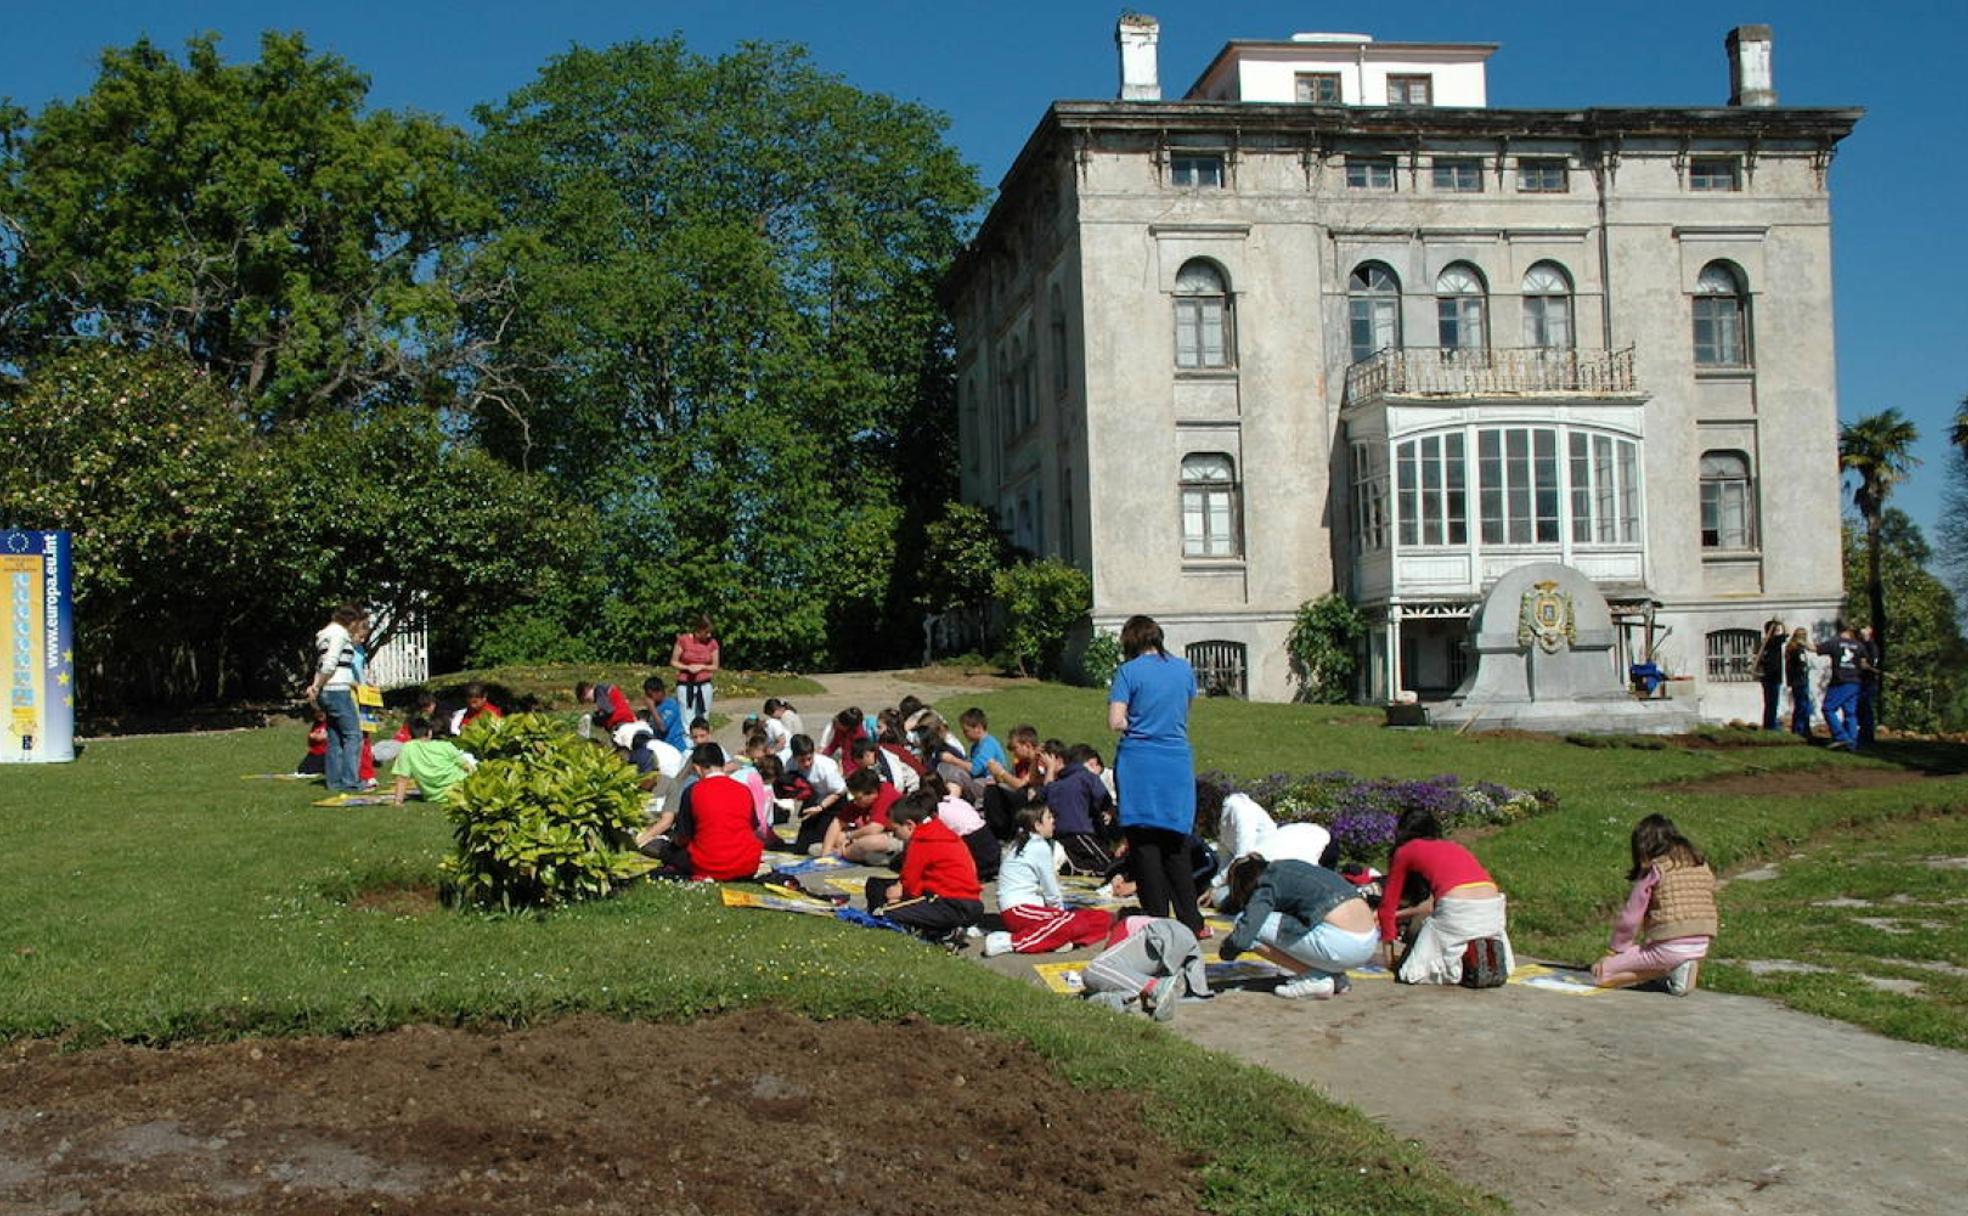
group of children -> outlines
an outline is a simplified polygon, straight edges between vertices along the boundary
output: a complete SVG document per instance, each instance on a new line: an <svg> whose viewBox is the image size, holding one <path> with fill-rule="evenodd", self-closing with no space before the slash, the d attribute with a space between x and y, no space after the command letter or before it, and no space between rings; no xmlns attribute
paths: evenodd
<svg viewBox="0 0 1968 1216"><path fill-rule="evenodd" d="M465 705L447 711L430 692L420 694L413 710L390 738L376 742L366 727L360 744L358 793L377 790L376 765L390 764L394 802L401 804L413 793L427 801L439 801L476 766L476 760L450 741L480 715L503 717L503 711L490 701L486 687L474 682L465 688ZM325 773L329 730L326 713L317 706L307 738L307 749L296 769L296 776L316 776Z"/></svg>
<svg viewBox="0 0 1968 1216"><path fill-rule="evenodd" d="M965 710L954 733L936 710L912 697L870 716L853 706L830 718L815 741L793 705L775 697L745 721L742 751L728 755L702 715L687 724L660 677L643 682L640 710L618 686L583 682L574 689L589 736L644 772L651 817L635 842L673 878L730 881L756 877L772 851L895 870L866 883L867 910L927 939L959 942L985 922L984 885L995 881L999 927L983 935L984 954L1035 954L1104 944L1085 976L1090 996L1167 1018L1179 997L1208 997L1198 942L1210 930L1066 902L1060 874L1098 876L1101 894L1126 899L1133 891L1112 776L1092 746L1043 739L1032 726L1017 725L1000 744L981 709ZM1315 823L1279 824L1249 796L1197 782L1197 821L1188 841L1197 890L1235 925L1218 950L1226 961L1254 951L1291 974L1274 991L1281 997L1322 999L1347 991L1346 971L1379 962L1405 983L1500 984L1514 967L1502 890L1469 850L1445 837L1435 814L1417 808L1401 815L1385 875L1354 864L1340 871L1330 833ZM1664 979L1675 994L1689 992L1718 927L1713 876L1699 850L1662 815L1643 819L1632 834L1631 891L1615 925L1608 954L1591 969L1600 986L1623 986ZM474 763L447 739L481 714L502 715L481 686L471 685L463 708L448 714L427 694L395 738L364 748L365 777L375 762L394 762L395 797L443 798ZM781 822L794 827L788 842L774 828Z"/></svg>

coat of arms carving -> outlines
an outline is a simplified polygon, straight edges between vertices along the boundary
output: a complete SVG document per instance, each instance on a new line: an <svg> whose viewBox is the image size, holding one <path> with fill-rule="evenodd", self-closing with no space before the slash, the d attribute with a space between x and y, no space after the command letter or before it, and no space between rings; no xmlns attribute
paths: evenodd
<svg viewBox="0 0 1968 1216"><path fill-rule="evenodd" d="M1575 642L1575 613L1571 593L1560 590L1556 580L1544 580L1534 584L1525 591L1522 597L1517 640L1520 645L1528 647L1534 644L1545 653L1555 653Z"/></svg>

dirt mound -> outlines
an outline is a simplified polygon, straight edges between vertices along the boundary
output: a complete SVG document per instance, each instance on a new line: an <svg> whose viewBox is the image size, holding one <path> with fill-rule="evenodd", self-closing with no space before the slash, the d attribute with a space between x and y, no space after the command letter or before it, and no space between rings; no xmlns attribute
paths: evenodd
<svg viewBox="0 0 1968 1216"><path fill-rule="evenodd" d="M1136 1098L1076 1091L1027 1049L988 1036L925 1024L818 1023L775 1011L748 1011L684 1025L624 1024L590 1015L500 1034L414 1026L372 1038L263 1040L162 1050L120 1047L61 1056L46 1042L17 1044L0 1065L0 1212L85 1210L95 1213L314 1213L328 1211L447 1213L875 1213L1194 1212L1196 1166L1143 1126Z"/></svg>
<svg viewBox="0 0 1968 1216"><path fill-rule="evenodd" d="M1920 781L1936 775L1918 770L1859 768L1830 765L1773 771L1763 770L1724 774L1692 781L1666 782L1649 787L1657 790L1707 795L1782 797L1811 796L1846 790L1877 788Z"/></svg>

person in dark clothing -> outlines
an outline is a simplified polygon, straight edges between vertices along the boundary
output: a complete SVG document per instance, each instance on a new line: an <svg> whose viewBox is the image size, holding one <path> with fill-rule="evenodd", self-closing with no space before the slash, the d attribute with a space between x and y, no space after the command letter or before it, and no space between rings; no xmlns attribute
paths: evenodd
<svg viewBox="0 0 1968 1216"><path fill-rule="evenodd" d="M1813 652L1806 630L1800 627L1794 630L1784 652L1785 678L1791 701L1791 731L1802 739L1809 741L1811 737L1812 697L1812 678L1810 657Z"/></svg>
<svg viewBox="0 0 1968 1216"><path fill-rule="evenodd" d="M1881 687L1882 672L1880 667L1881 653L1874 628L1867 625L1858 631L1858 640L1864 648L1860 670L1860 690L1857 711L1858 726L1857 730L1859 745L1870 746L1875 742L1878 703Z"/></svg>
<svg viewBox="0 0 1968 1216"><path fill-rule="evenodd" d="M1786 633L1783 621L1772 619L1765 623L1761 644L1755 659L1755 666L1763 695L1763 730L1779 730L1779 706L1785 681L1784 652Z"/></svg>
<svg viewBox="0 0 1968 1216"><path fill-rule="evenodd" d="M1862 660L1866 652L1865 645L1859 641L1850 625L1840 620L1836 636L1820 645L1819 652L1831 659L1831 677L1825 694L1824 715L1832 737L1831 747L1855 751L1858 745L1857 706L1861 693Z"/></svg>

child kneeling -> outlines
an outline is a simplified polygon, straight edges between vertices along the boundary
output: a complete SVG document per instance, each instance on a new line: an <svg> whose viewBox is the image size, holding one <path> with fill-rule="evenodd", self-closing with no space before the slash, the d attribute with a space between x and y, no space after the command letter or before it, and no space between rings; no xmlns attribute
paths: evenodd
<svg viewBox="0 0 1968 1216"><path fill-rule="evenodd" d="M1665 977L1670 994L1684 996L1696 986L1700 960L1706 956L1719 926L1714 876L1701 853L1667 817L1655 813L1638 822L1631 836L1631 892L1613 927L1608 954L1591 968L1599 987L1624 987Z"/></svg>
<svg viewBox="0 0 1968 1216"><path fill-rule="evenodd" d="M989 956L1010 952L1040 953L1103 942L1113 929L1114 914L1100 909L1066 909L1058 883L1053 842L1055 816L1050 806L1039 804L1023 808L1017 814L1018 830L998 873L998 900L1005 929L985 936L984 953Z"/></svg>
<svg viewBox="0 0 1968 1216"><path fill-rule="evenodd" d="M867 910L900 925L916 935L934 941L950 940L982 920L981 886L971 854L961 839L937 818L937 796L920 789L897 803L890 812L890 831L905 844L899 882L880 876L870 879L865 890Z"/></svg>

